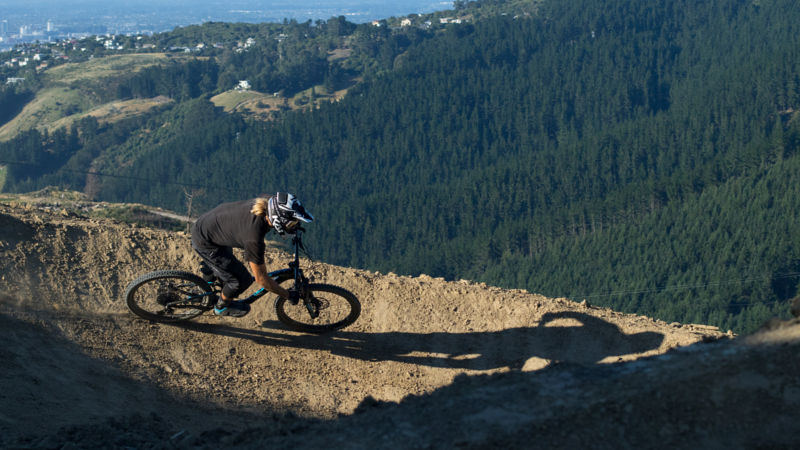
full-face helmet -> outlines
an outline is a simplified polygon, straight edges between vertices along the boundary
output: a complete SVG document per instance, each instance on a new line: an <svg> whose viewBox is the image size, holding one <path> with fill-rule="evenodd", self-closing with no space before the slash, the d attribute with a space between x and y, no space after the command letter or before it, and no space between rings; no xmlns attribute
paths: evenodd
<svg viewBox="0 0 800 450"><path fill-rule="evenodd" d="M269 219L274 229L281 235L295 233L301 221L307 223L313 221L313 216L307 212L300 202L293 194L284 192L279 192L270 198L268 204L268 211Z"/></svg>

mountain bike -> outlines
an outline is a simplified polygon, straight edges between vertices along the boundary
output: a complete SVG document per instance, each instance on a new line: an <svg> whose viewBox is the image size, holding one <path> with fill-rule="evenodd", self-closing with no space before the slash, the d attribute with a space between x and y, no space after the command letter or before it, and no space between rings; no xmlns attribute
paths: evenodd
<svg viewBox="0 0 800 450"><path fill-rule="evenodd" d="M292 282L291 288L299 290L300 299L294 302L279 296L273 301L278 320L295 330L312 333L323 333L343 328L355 322L361 313L361 304L354 294L341 287L328 284L311 283L301 270L299 257L301 250L308 255L302 241L303 227L299 227L292 239L294 257L287 267L267 274L279 283ZM212 309L222 290L222 285L218 280L206 281L200 276L190 272L177 270L158 270L143 275L129 283L124 294L128 308L139 317L155 322L172 323L190 320ZM262 288L240 301L250 304L270 292Z"/></svg>

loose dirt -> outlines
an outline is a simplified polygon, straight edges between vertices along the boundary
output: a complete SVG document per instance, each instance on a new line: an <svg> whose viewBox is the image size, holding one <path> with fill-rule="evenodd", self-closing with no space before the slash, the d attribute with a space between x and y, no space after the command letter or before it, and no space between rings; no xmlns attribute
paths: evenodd
<svg viewBox="0 0 800 450"><path fill-rule="evenodd" d="M303 260L314 281L339 285L357 294L364 306L356 324L333 334L318 336L293 332L277 321L271 301L264 297L247 317L237 319L202 316L185 326L148 323L128 313L122 295L128 282L147 271L163 269L196 270L198 263L187 234L133 226L110 220L92 219L69 210L7 203L0 208L0 448L454 448L573 448L765 448L796 447L800 401L799 326L794 322L775 322L759 334L740 338L705 325L669 323L563 299L553 299L520 290L505 290L478 283L376 273ZM276 246L267 251L268 266L280 269L290 257ZM306 236L313 249L313 227Z"/></svg>

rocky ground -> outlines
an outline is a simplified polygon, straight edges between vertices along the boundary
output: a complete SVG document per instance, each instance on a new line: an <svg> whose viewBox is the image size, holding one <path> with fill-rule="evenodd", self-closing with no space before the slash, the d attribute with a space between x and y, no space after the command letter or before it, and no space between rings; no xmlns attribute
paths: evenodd
<svg viewBox="0 0 800 450"><path fill-rule="evenodd" d="M34 205L5 200L0 209L0 448L522 448L797 448L800 413L800 326L794 321L775 321L753 336L737 337L710 326L669 323L580 303L469 282L376 273L303 261L316 281L339 285L357 294L364 308L359 321L342 331L320 336L292 332L277 321L270 299L256 302L250 315L237 319L202 316L188 325L152 324L129 314L121 296L127 284L143 272L160 269L194 270L198 266L187 235L89 217L66 205ZM288 263L288 255L275 247L268 252L269 265L276 269ZM313 228L306 239L313 244Z"/></svg>

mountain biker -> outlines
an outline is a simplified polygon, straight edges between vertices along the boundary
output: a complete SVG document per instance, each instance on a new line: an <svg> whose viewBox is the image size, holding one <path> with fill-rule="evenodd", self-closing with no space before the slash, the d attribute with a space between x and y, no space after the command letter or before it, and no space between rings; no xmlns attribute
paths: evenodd
<svg viewBox="0 0 800 450"><path fill-rule="evenodd" d="M279 192L275 195L221 204L199 217L192 227L192 248L201 256L201 271L206 281L212 281L215 275L222 283L223 287L220 298L216 300L214 313L221 316L242 317L250 311L250 304L233 300L255 281L268 290L291 301L297 301L300 293L283 288L267 274L264 256L266 246L264 237L272 228L281 235L295 233L301 222L312 222L313 218L292 193ZM249 263L250 271L233 255L232 248L240 248L244 250L244 260Z"/></svg>

